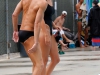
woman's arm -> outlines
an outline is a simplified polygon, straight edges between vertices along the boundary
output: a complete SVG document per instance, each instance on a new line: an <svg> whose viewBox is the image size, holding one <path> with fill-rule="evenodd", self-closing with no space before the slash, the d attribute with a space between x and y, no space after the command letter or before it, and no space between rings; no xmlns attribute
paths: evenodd
<svg viewBox="0 0 100 75"><path fill-rule="evenodd" d="M39 42L39 37L41 24L42 19L43 21L44 13L47 7L47 3L45 2L40 5L42 7L39 7L39 10L37 12L36 19L35 17L35 21L34 25L35 23L34 28L34 42L37 43Z"/></svg>

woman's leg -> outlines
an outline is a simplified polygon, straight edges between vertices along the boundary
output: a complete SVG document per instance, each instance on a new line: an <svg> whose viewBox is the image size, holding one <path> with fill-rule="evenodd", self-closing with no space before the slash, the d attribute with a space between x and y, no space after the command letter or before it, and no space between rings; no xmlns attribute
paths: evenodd
<svg viewBox="0 0 100 75"><path fill-rule="evenodd" d="M46 75L51 75L52 72L55 66L59 63L60 59L59 57L57 44L55 39L53 35L52 34L52 38L51 36L52 40L51 43L52 41L50 52L51 61L49 65L47 66Z"/></svg>
<svg viewBox="0 0 100 75"><path fill-rule="evenodd" d="M33 46L34 42L34 37L33 36L29 38L23 43L23 44L26 51L32 62L34 66L33 72L32 75L41 75L42 70L44 65L43 62L42 55L39 44L37 50L33 51L35 52L29 53L28 54L28 50Z"/></svg>
<svg viewBox="0 0 100 75"><path fill-rule="evenodd" d="M46 37L42 30L41 29L40 38L40 43L42 54L43 61L44 63L44 67L42 71L41 75L46 75L46 66L48 61L48 57L50 52L51 42L49 42L48 43L49 39L48 40L47 43L45 39ZM49 37L47 37L51 39L51 35L49 35ZM50 34L50 32L48 33L49 34ZM51 40L50 40L50 41L51 41Z"/></svg>

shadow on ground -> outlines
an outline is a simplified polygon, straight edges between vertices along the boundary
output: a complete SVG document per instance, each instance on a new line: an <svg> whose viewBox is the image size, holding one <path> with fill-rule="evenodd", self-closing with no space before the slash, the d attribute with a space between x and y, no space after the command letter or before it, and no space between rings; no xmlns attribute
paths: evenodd
<svg viewBox="0 0 100 75"><path fill-rule="evenodd" d="M5 74L8 75L33 75L30 73L18 73L16 74Z"/></svg>

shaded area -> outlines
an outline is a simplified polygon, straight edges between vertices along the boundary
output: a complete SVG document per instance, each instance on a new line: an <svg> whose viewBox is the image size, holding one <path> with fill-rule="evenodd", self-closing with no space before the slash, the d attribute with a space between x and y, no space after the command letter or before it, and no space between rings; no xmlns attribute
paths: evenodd
<svg viewBox="0 0 100 75"><path fill-rule="evenodd" d="M100 60L100 58L85 58L87 59L83 58L85 59L73 59L69 60L71 59L67 60L69 59L65 60L66 59L60 61L91 61L96 60Z"/></svg>
<svg viewBox="0 0 100 75"><path fill-rule="evenodd" d="M33 75L30 73L18 73L16 74L5 74L8 75Z"/></svg>
<svg viewBox="0 0 100 75"><path fill-rule="evenodd" d="M0 63L23 63L32 62L29 60L25 61L0 61Z"/></svg>
<svg viewBox="0 0 100 75"><path fill-rule="evenodd" d="M4 65L6 66L2 65L4 66L0 66L0 68L12 68L23 67L32 67L32 65Z"/></svg>

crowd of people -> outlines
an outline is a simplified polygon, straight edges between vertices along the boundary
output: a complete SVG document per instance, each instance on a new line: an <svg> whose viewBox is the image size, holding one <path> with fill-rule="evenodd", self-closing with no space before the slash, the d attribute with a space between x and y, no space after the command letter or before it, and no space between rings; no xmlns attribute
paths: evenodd
<svg viewBox="0 0 100 75"><path fill-rule="evenodd" d="M89 30L90 32L92 45L91 43L92 47L93 45L93 50L95 50L95 46L100 46L100 29L99 31L100 27L100 15L99 17L100 11L100 2L99 4L97 0L94 0L92 3L92 7L89 12L90 13L87 13L86 6L86 4L82 3L85 1L83 0L79 0L79 2L80 3L76 4L76 10L78 14L78 23L77 21L78 29L78 38L80 46L80 47L84 48L82 47L87 47L88 46L86 42L86 39L87 41ZM81 31L84 31L85 35L85 37L84 44L81 43ZM86 20L86 18L87 16L88 20Z"/></svg>
<svg viewBox="0 0 100 75"><path fill-rule="evenodd" d="M20 1L17 5L12 15L13 31L13 38L14 42L18 42L18 41L22 43L24 47L26 52L30 58L33 64L32 71L32 75L51 75L52 72L54 68L59 62L60 60L58 52L58 43L61 44L62 51L63 50L67 48L68 48L68 43L74 43L74 41L73 40L68 38L65 33L66 31L70 31L71 30L63 26L65 19L66 15L67 17L67 13L66 11L62 11L61 15L57 17L53 22L52 18L52 14L53 15L55 11L53 5L53 1L51 0L20 0ZM83 1L85 0L79 0L79 2L80 3L76 4L76 10L78 14L78 23L77 21L78 27L78 38L80 46L81 48L86 47L88 46L86 42L86 41L88 37L88 31L90 28L90 32L93 37L92 38L92 45L94 46L98 44L99 45L100 45L99 41L100 39L100 28L99 24L100 14L99 16L100 9L97 1L93 1L93 8L91 8L88 19L88 24L86 23L86 19L87 13L85 8L85 4L83 4ZM18 29L18 17L21 11L23 12L22 19L22 21L21 26L19 32ZM84 29L85 35L85 41L83 45L81 42L81 31L83 31ZM48 57L50 54L51 61L47 67ZM65 43L64 41L65 39ZM99 42L97 42L98 40Z"/></svg>

